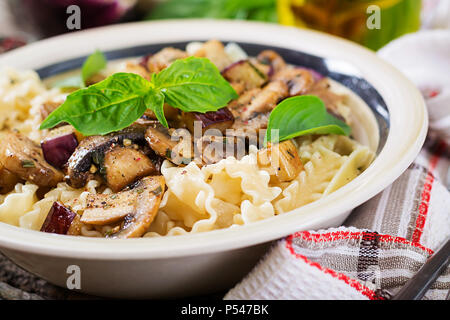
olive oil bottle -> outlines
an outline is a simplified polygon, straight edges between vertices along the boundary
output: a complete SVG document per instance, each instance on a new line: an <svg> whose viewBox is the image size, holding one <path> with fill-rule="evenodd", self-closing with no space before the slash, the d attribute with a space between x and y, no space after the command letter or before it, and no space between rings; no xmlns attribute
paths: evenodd
<svg viewBox="0 0 450 320"><path fill-rule="evenodd" d="M373 50L377 50L392 40L406 33L417 31L420 27L421 0L277 0L278 20L282 24L314 29L329 33L355 41Z"/></svg>

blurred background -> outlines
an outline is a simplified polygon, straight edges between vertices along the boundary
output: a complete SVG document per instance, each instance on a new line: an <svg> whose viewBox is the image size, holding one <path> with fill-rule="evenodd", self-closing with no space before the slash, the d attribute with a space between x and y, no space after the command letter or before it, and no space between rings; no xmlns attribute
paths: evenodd
<svg viewBox="0 0 450 320"><path fill-rule="evenodd" d="M0 52L6 51L29 42L67 32L72 32L65 26L69 15L66 11L69 5L78 5L81 10L81 29L89 28L123 22L162 19L200 18L253 20L319 30L355 41L373 50L377 50L392 40L406 33L414 32L423 28L450 28L450 0L445 0L0 0ZM368 20L371 16L380 22L380 28L368 28ZM374 12L373 5L377 6Z"/></svg>

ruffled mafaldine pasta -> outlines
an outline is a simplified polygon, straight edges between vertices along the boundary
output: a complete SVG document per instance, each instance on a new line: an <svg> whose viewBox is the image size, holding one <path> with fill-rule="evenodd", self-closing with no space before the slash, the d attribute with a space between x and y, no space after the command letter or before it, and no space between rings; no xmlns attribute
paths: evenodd
<svg viewBox="0 0 450 320"><path fill-rule="evenodd" d="M151 237L211 231L216 229L231 228L276 216L320 199L351 181L369 166L374 157L374 152L347 136L344 128L352 122L352 113L345 103L346 97L331 91L327 78L311 70L287 65L277 53L267 50L256 57L247 57L244 51L235 44L224 45L213 40L205 43L190 43L186 50L166 48L148 57L111 64L92 73L84 82L89 88L76 91L76 87L53 84L54 88L48 89L33 71L20 72L8 69L0 72L0 221L24 228L62 234L112 238ZM180 106L167 95L163 109L164 119L159 116L155 109L149 108L123 129L97 134L88 133L67 119L43 130L41 124L56 114L55 110L66 107L74 93L89 90L108 81L107 76L132 73L140 81L149 81L152 74L164 74L164 70L174 69L176 60L191 62L190 56L206 58L220 70L223 77L236 94L223 106L205 112L191 111ZM290 122L283 122L289 130L310 131L290 139L283 139L285 127L277 132L281 142L267 139L268 144L262 144L267 128L273 129L282 109L311 108L314 101L305 99L313 97L323 103L324 110L312 109L311 118L318 112L325 112L316 127L301 127ZM343 130L326 133L315 129L331 124ZM197 128L201 134L195 138Z"/></svg>

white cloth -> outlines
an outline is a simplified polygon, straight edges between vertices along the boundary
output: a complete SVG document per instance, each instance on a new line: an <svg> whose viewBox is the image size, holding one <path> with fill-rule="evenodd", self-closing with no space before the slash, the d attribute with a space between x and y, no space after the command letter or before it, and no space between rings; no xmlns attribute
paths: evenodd
<svg viewBox="0 0 450 320"><path fill-rule="evenodd" d="M405 36L391 43L379 52L380 56L395 66L414 82L424 94L430 114L430 131L423 149L414 163L388 188L361 206L355 209L342 227L325 230L299 232L277 242L249 275L226 294L225 299L388 299L400 289L419 269L433 253L450 235L450 194L447 188L450 162L450 31L424 31ZM450 266L438 279L426 294L424 299L444 299L450 287Z"/></svg>

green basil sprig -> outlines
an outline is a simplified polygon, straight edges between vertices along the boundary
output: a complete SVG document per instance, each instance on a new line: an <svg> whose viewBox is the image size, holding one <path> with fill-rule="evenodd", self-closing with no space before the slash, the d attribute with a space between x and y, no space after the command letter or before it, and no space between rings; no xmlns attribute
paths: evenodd
<svg viewBox="0 0 450 320"><path fill-rule="evenodd" d="M328 113L322 100L316 96L310 95L302 95L289 98L284 100L274 108L270 115L264 143L266 146L268 141L274 143L294 138L300 136L310 134L329 134L350 135L351 129L347 124ZM278 138L272 135L271 130L278 130Z"/></svg>
<svg viewBox="0 0 450 320"><path fill-rule="evenodd" d="M97 50L93 53L87 57L82 66L81 70L81 74L70 77L54 83L52 87L63 88L81 88L86 87L86 81L91 77L105 68L107 64L107 59L101 51Z"/></svg>
<svg viewBox="0 0 450 320"><path fill-rule="evenodd" d="M215 111L227 105L230 100L238 97L237 93L221 75L218 68L205 58L189 57L185 59L177 60L168 67L157 74L153 74L151 82L138 75L130 73L116 73L106 79L87 88L78 90L69 95L64 103L54 111L42 122L40 129L49 129L62 122L67 122L84 135L101 135L120 130L130 125L144 114L147 108L152 110L158 119L164 126L168 127L167 121L164 116L163 107L165 101L172 106L188 112L202 112Z"/></svg>

